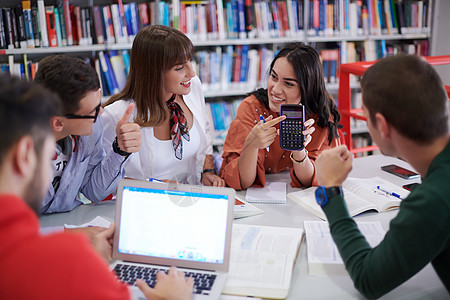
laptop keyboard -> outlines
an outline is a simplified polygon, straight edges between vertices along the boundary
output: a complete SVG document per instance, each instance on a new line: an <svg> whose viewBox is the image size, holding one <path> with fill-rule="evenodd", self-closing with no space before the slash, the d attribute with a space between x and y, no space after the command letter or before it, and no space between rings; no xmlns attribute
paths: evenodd
<svg viewBox="0 0 450 300"><path fill-rule="evenodd" d="M158 268L124 264L117 264L114 269L114 271L117 275L121 281L125 282L131 285L135 285L136 279L143 279L149 286L153 288L156 283L156 273L159 271L164 271L167 275L168 269L164 269ZM193 272L185 272L185 277L194 277L194 286L193 293L197 294L201 294L208 295L215 280L217 276L216 274L209 274Z"/></svg>

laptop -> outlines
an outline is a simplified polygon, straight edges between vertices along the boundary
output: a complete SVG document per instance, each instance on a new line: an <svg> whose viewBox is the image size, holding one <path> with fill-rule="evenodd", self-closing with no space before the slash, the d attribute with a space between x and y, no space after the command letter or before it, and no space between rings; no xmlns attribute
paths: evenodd
<svg viewBox="0 0 450 300"><path fill-rule="evenodd" d="M143 293L134 285L136 278L143 278L150 286L154 286L155 280L154 275L159 269L167 272L170 266L175 266L195 279L193 299L218 299L224 286L229 266L231 237L235 194L234 189L213 187L142 181L141 180L123 179L118 184L116 204L116 227L113 246L113 262L111 266L121 280L130 284L132 293L134 299L145 299Z"/></svg>

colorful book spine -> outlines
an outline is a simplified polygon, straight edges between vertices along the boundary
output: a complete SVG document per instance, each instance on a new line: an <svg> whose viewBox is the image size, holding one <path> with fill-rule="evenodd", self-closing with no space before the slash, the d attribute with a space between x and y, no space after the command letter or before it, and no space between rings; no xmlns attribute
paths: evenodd
<svg viewBox="0 0 450 300"><path fill-rule="evenodd" d="M63 5L64 19L65 27L66 31L67 43L68 46L72 46L74 44L73 41L73 33L71 17L70 9L69 0L63 0Z"/></svg>
<svg viewBox="0 0 450 300"><path fill-rule="evenodd" d="M49 47L49 43L47 30L46 17L46 11L44 3L44 0L39 0L37 1L38 9L39 22L40 30L40 36L43 48L44 47Z"/></svg>
<svg viewBox="0 0 450 300"><path fill-rule="evenodd" d="M35 41L33 26L31 8L31 1L27 0L22 2L23 18L25 27L27 47L30 48L34 48L35 44L34 39Z"/></svg>
<svg viewBox="0 0 450 300"><path fill-rule="evenodd" d="M105 26L106 38L106 42L109 44L114 44L116 41L115 37L113 24L110 6L104 6L102 9L104 22Z"/></svg>
<svg viewBox="0 0 450 300"><path fill-rule="evenodd" d="M56 33L55 21L54 8L53 6L48 6L45 8L46 18L47 30L49 46L52 47L57 47L58 45Z"/></svg>

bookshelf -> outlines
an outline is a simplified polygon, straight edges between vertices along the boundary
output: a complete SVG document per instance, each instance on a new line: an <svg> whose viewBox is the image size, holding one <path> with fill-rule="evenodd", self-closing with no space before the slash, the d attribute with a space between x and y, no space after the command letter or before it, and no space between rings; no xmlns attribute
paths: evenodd
<svg viewBox="0 0 450 300"><path fill-rule="evenodd" d="M31 8L40 3L47 7L59 8L59 15L66 13L63 9L65 2L73 7L72 12L79 10L80 22L71 22L73 35L81 35L73 46L41 47L33 48L8 46L7 40L8 28L4 27L6 49L0 49L0 65L13 66L20 76L21 69L14 65L26 61L35 63L48 55L62 53L88 58L102 76L102 63L98 61L103 55L107 60L113 51L122 59L126 69L125 55L132 45L132 37L140 27L150 23L158 23L176 27L187 34L194 43L196 71L203 83L205 96L210 103L223 101L230 102L240 98L257 87L265 86L265 70L279 48L292 41L301 41L316 48L322 54L327 76L327 87L332 95L337 95L339 83L339 70L341 63L349 63L361 60L369 60L400 51L407 51L427 55L433 5L439 5L443 0L293 0L272 1L226 0L191 1L175 0L170 1L116 0L30 0ZM234 64L235 58L243 51L247 51L248 66L237 79L233 73L238 67ZM107 38L104 7L111 11L111 23L123 21L122 26L111 24L112 38ZM21 7L25 1L11 0L1 0L2 18L5 19L5 8ZM120 14L120 6L115 8L123 18L114 19L114 7L119 1L124 3L124 15ZM103 88L106 97L117 89ZM94 7L100 8L100 19L96 19ZM359 84L352 80L349 87L357 89ZM404 10L402 20L397 13L400 7ZM367 132L363 127L353 131ZM110 85L102 77L102 85ZM103 39L97 33L98 27L102 33ZM223 64L227 52L229 61ZM97 20L103 24L96 28ZM220 64L210 64L214 60ZM134 20L132 14L133 9L135 14ZM72 18L78 18L71 13ZM63 28L60 21L61 33Z"/></svg>

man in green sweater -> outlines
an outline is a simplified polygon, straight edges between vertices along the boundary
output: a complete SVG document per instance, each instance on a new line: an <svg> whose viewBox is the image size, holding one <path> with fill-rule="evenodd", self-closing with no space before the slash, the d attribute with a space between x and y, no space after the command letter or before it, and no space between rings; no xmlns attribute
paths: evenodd
<svg viewBox="0 0 450 300"><path fill-rule="evenodd" d="M352 168L352 155L345 146L340 146L322 153L316 161L316 169L319 186L316 192L317 203L321 206L329 221L331 233L355 286L366 298L377 298L392 290L416 274L430 262L448 291L450 291L450 158L449 103L443 84L433 67L417 56L399 55L382 59L366 71L361 80L364 113L368 116L368 126L371 137L385 155L402 158L421 174L422 181L401 204L398 214L391 222L389 230L380 244L374 248L369 245L348 213L340 187Z"/></svg>

